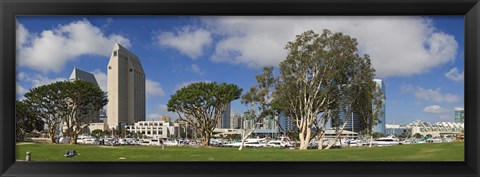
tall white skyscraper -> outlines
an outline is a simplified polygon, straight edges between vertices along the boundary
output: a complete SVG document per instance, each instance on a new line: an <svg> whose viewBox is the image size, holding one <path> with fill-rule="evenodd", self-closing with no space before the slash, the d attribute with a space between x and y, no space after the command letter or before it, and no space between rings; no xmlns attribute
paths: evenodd
<svg viewBox="0 0 480 177"><path fill-rule="evenodd" d="M107 120L109 128L123 129L124 125L132 125L136 122L141 121L145 121L145 98L146 94L145 85L145 79L146 77L143 68L139 59L136 55L126 49L117 43L114 45L108 65L108 69L107 76L108 74L107 86L109 102L107 108Z"/></svg>
<svg viewBox="0 0 480 177"><path fill-rule="evenodd" d="M381 107L383 114L379 115L379 119L381 122L379 123L373 128L374 132L379 132L385 134L386 134L385 128L386 120L386 95L386 90L385 83L383 80L379 79L374 79L373 81L375 82L377 87L379 87L382 91L382 92L385 97L384 101L383 99L382 108Z"/></svg>

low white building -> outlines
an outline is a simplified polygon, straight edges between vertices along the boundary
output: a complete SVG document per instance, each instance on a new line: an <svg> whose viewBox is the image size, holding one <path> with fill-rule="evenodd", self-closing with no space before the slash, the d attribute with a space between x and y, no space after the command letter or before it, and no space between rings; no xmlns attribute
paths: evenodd
<svg viewBox="0 0 480 177"><path fill-rule="evenodd" d="M139 122L138 122L133 125L128 125L126 126L126 130L133 133L140 133L148 137L158 139L158 138L162 139L166 139L172 137L176 137L176 127L174 123L173 122L159 121L141 121Z"/></svg>
<svg viewBox="0 0 480 177"><path fill-rule="evenodd" d="M94 123L90 123L90 126L89 124L88 128L91 134L92 131L99 129L97 130L101 130L103 131L108 130L108 125L106 123L102 122L98 122Z"/></svg>
<svg viewBox="0 0 480 177"><path fill-rule="evenodd" d="M242 135L242 129L229 129L215 128L213 131L213 137L219 137L229 135L233 135L235 134Z"/></svg>
<svg viewBox="0 0 480 177"><path fill-rule="evenodd" d="M417 120L410 124L410 125L412 132L413 135L417 133L422 135L424 136L431 135L434 137L436 137L444 135L452 135L461 134L464 129L464 124L462 123L446 122L438 122L434 124L428 123L430 122L425 122L418 120Z"/></svg>
<svg viewBox="0 0 480 177"><path fill-rule="evenodd" d="M425 136L430 135L434 137L439 137L445 135L454 135L461 134L464 129L464 123L446 122L439 122L433 123L417 120L411 123L406 125L402 125L388 124L386 126L386 130L387 134L391 134L400 135L404 133L410 135L421 134L419 135Z"/></svg>

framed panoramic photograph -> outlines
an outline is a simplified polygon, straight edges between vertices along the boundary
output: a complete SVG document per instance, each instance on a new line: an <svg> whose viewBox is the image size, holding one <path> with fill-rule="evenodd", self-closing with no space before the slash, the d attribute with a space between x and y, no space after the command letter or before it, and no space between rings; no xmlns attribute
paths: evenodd
<svg viewBox="0 0 480 177"><path fill-rule="evenodd" d="M83 1L1 1L1 60L0 176L321 176L479 176L478 68L480 33L480 6L476 0L458 2L453 0L431 1L297 1L268 1L264 0L242 1L140 1L118 0L97 2Z"/></svg>

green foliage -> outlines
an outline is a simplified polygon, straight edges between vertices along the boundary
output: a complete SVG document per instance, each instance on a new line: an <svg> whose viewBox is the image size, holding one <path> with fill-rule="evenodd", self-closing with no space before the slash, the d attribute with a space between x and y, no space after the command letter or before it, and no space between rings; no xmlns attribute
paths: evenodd
<svg viewBox="0 0 480 177"><path fill-rule="evenodd" d="M22 101L17 100L15 103L16 111L16 140L19 141L23 141L26 134L31 133L33 130L42 131L44 127L44 121L38 117L36 113L29 105Z"/></svg>
<svg viewBox="0 0 480 177"><path fill-rule="evenodd" d="M297 141L298 139L299 133L296 131L289 131L287 134L287 136L291 139L289 140Z"/></svg>
<svg viewBox="0 0 480 177"><path fill-rule="evenodd" d="M312 31L308 31L296 36L295 40L287 43L285 48L288 54L285 60L280 63L280 76L274 95L274 99L272 105L274 109L285 114L295 122L300 130L299 135L304 137L299 137L302 142L307 142L313 137L309 137L312 126L316 126L318 130L322 130L325 126L327 119L332 119L332 123L337 127L341 126L340 117L341 112L348 116L352 111L361 114L364 127L370 128L377 123L378 111L372 111L372 105L377 107L379 100L374 100L375 95L375 84L373 80L375 70L372 68L369 56L365 55L361 56L357 53L358 49L358 43L356 39L341 33L334 33L325 29L322 34L317 34Z"/></svg>
<svg viewBox="0 0 480 177"><path fill-rule="evenodd" d="M422 135L418 133L417 133L412 136L418 139L419 138L423 138L423 135Z"/></svg>
<svg viewBox="0 0 480 177"><path fill-rule="evenodd" d="M375 132L372 134L373 138L378 138L386 136L382 133L379 132Z"/></svg>
<svg viewBox="0 0 480 177"><path fill-rule="evenodd" d="M255 124L267 117L273 117L275 113L271 106L272 94L275 84L276 80L273 75L272 71L274 67L263 67L263 73L256 76L257 85L250 87L249 91L241 96L242 98L241 103L247 106L247 111L245 111L243 117L244 121L247 121L251 123Z"/></svg>
<svg viewBox="0 0 480 177"><path fill-rule="evenodd" d="M67 132L73 139L72 143L76 143L76 140L78 136L84 128L89 126L89 125L97 115L100 110L108 103L107 94L101 90L98 86L86 81L80 80L76 80L71 82L65 82L61 84L61 88L67 92L66 97L67 101L67 105L62 106L62 111L66 113L65 120L67 127Z"/></svg>
<svg viewBox="0 0 480 177"><path fill-rule="evenodd" d="M219 84L215 82L205 83L207 82L200 82L191 84L180 89L173 95L171 97L167 105L168 111L173 112L177 112L181 119L185 120L194 127L197 128L202 137L203 146L208 146L211 135L220 118L223 114L227 105L232 101L237 99L241 96L242 89L236 85L223 83Z"/></svg>
<svg viewBox="0 0 480 177"><path fill-rule="evenodd" d="M74 137L72 143L76 143L76 138L83 128L89 125L92 120L89 119L92 114L99 111L102 107L106 105L108 101L106 93L104 92L97 86L85 81L78 80L72 82L68 81L58 82L37 87L32 89L25 94L26 99L25 102L35 113L35 114L47 124L49 137L50 137L54 143L54 138L60 122L64 121L67 126L66 135Z"/></svg>
<svg viewBox="0 0 480 177"><path fill-rule="evenodd" d="M96 129L92 131L91 134L93 136L97 138L104 137L105 133L105 132L99 129Z"/></svg>
<svg viewBox="0 0 480 177"><path fill-rule="evenodd" d="M401 134L397 136L397 138L404 139L409 137L409 134L404 132L404 133Z"/></svg>
<svg viewBox="0 0 480 177"><path fill-rule="evenodd" d="M59 124L67 114L63 111L65 106L68 105L67 90L62 89L62 85L66 82L56 82L54 83L45 85L34 88L25 94L25 102L36 114L36 115L46 123L48 130L48 134L51 142L55 142L55 135Z"/></svg>

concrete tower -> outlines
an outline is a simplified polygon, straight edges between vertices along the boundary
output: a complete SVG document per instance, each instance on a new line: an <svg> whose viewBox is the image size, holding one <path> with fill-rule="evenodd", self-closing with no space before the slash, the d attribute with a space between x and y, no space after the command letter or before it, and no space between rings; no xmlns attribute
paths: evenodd
<svg viewBox="0 0 480 177"><path fill-rule="evenodd" d="M455 123L464 123L464 108L458 107L457 107L454 109L455 113Z"/></svg>
<svg viewBox="0 0 480 177"><path fill-rule="evenodd" d="M382 109L383 114L379 115L379 121L380 119L381 123L379 123L375 126L373 128L374 132L379 132L384 134L388 133L385 131L386 119L386 101L388 100L384 99L382 105L381 109ZM376 84L377 87L381 89L384 95L386 95L386 86L384 81L380 79L373 79L373 80ZM386 96L384 97L386 98Z"/></svg>
<svg viewBox="0 0 480 177"><path fill-rule="evenodd" d="M226 107L223 114L219 120L217 124L216 128L228 128L226 129L230 128L231 118L231 103L228 103L226 106Z"/></svg>
<svg viewBox="0 0 480 177"><path fill-rule="evenodd" d="M109 62L107 76L108 74L107 86L109 102L107 108L107 120L109 128L123 129L125 125L132 125L136 122L141 121L145 121L145 96L146 92L145 87L145 74L139 59L136 55L132 53L117 43L116 43L113 48Z"/></svg>

